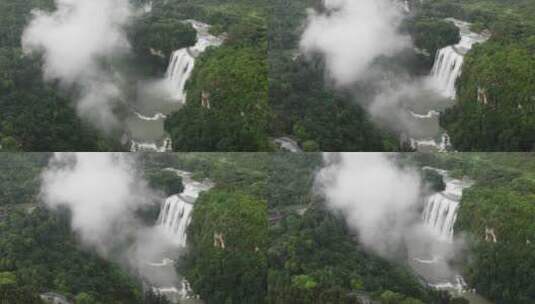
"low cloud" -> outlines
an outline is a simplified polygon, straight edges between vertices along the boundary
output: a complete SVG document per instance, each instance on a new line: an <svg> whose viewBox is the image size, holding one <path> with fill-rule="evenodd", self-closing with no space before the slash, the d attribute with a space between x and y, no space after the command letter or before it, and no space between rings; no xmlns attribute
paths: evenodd
<svg viewBox="0 0 535 304"><path fill-rule="evenodd" d="M359 238L364 245L375 252L384 256L393 256L403 244L405 234L416 218L420 194L420 179L416 171L397 167L387 154L375 153L345 153L341 154L326 154L325 161L325 167L319 172L316 182L317 189L324 196L329 207L343 213L349 226L358 232Z"/></svg>
<svg viewBox="0 0 535 304"><path fill-rule="evenodd" d="M52 81L59 80L65 87L69 88L76 85L80 93L77 103L77 109L80 116L91 121L97 126L107 131L117 126L117 119L112 112L114 105L123 97L119 88L120 77L111 70L109 63L115 56L125 54L131 49L124 28L130 21L133 16L134 11L127 0L93 0L89 1L69 0L55 0L56 10L52 12L33 10L33 17L24 32L22 38L22 46L26 53L42 53L44 61L43 76L46 81Z"/></svg>
<svg viewBox="0 0 535 304"><path fill-rule="evenodd" d="M335 212L343 215L348 226L358 237L360 243L369 250L383 257L395 260L408 260L416 270L421 272L434 283L451 280L456 274L449 263L464 246L462 237L445 242L442 235L422 220L422 207L429 194L427 185L422 184L419 172L415 168L399 166L397 154L375 153L347 153L337 154L331 153L324 156L324 166L318 173L315 184L317 193L324 197L326 205Z"/></svg>
<svg viewBox="0 0 535 304"><path fill-rule="evenodd" d="M342 86L351 84L356 81L367 79L369 75L372 62L382 56L393 56L410 45L410 39L406 36L400 34L398 30L402 17L400 9L389 0L323 0L325 11L319 12L310 10L309 14L308 23L300 44L302 51L306 54L320 53L324 55L329 74L337 84Z"/></svg>
<svg viewBox="0 0 535 304"><path fill-rule="evenodd" d="M177 242L173 237L157 226L144 225L136 215L136 211L145 206L150 206L163 201L159 193L150 188L137 169L135 155L117 153L57 153L51 160L46 170L42 173L41 198L50 209L64 207L70 210L72 228L84 246L96 250L102 257L118 262L132 272L139 274L150 282L172 286L178 281L174 268L165 268L151 267L150 263L160 262L165 252L178 252Z"/></svg>

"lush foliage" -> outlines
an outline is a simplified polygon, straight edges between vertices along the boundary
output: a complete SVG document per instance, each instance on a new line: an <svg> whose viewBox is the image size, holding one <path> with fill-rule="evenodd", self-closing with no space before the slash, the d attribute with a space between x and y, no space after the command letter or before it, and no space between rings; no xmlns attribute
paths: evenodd
<svg viewBox="0 0 535 304"><path fill-rule="evenodd" d="M206 153L188 153L166 154L158 154L150 153L142 154L143 163L147 171L153 172L157 170L170 167L182 169L193 173L192 177L197 180L208 178L220 187L230 191L238 191L262 199L266 199L266 184L271 166L271 155L267 153L223 153L210 152Z"/></svg>
<svg viewBox="0 0 535 304"><path fill-rule="evenodd" d="M184 190L184 186L182 182L182 178L175 173L171 171L164 170L160 170L151 172L147 177L149 180L149 184L152 188L159 189L163 191L165 195L169 196L173 194L177 194L182 192Z"/></svg>
<svg viewBox="0 0 535 304"><path fill-rule="evenodd" d="M274 153L271 157L271 162L269 178L266 187L266 193L268 196L268 205L271 210L284 210L287 206L291 209L304 207L311 201L311 191L314 181L315 176L314 174L321 164L321 154L317 153L294 154L292 153Z"/></svg>
<svg viewBox="0 0 535 304"><path fill-rule="evenodd" d="M266 133L269 110L267 106L267 70L264 53L260 52L254 46L231 46L226 45L207 51L197 63L188 88L188 102L184 107L169 118L166 122L166 130L170 133L173 140L174 149L182 151L246 151L267 150L267 137ZM202 104L202 94L208 94L209 106Z"/></svg>
<svg viewBox="0 0 535 304"><path fill-rule="evenodd" d="M423 62L424 60L429 70L434 62L437 51L445 46L457 44L460 40L459 29L452 23L439 19L420 16L415 17L407 20L405 27L412 37L414 45L426 54L419 57Z"/></svg>
<svg viewBox="0 0 535 304"><path fill-rule="evenodd" d="M428 290L403 266L397 266L369 253L357 243L347 229L342 219L333 215L328 211L315 208L311 208L302 215L292 214L270 227L272 243L268 252L270 266L269 277L269 303L359 303L365 299L375 298L384 303L433 303L432 293ZM399 301L392 302L388 299L395 296Z"/></svg>
<svg viewBox="0 0 535 304"><path fill-rule="evenodd" d="M87 294L102 303L141 303L139 286L115 265L102 259L90 251L81 250L78 246L75 235L71 231L68 214L64 212L52 213L39 207L18 211L11 211L4 220L0 221L0 273L11 272L16 279L16 284L0 287L6 294L15 294L24 293L29 299L39 293L50 291L55 291L70 297L75 297L81 294ZM30 303L21 298L18 303Z"/></svg>
<svg viewBox="0 0 535 304"><path fill-rule="evenodd" d="M442 122L451 134L453 144L458 150L469 151L529 151L535 149L535 81L535 59L534 52L513 44L503 45L490 42L478 47L467 56L463 72L458 82L458 102L456 106L446 112Z"/></svg>
<svg viewBox="0 0 535 304"><path fill-rule="evenodd" d="M167 66L171 55L177 49L194 45L196 41L196 31L191 25L178 19L167 11L156 6L151 13L136 20L129 30L129 38L135 57L136 64L141 65L145 64L153 68L148 72L161 75Z"/></svg>
<svg viewBox="0 0 535 304"><path fill-rule="evenodd" d="M265 254L268 243L266 213L266 203L238 192L227 192L223 190L213 190L201 195L196 203L188 231L189 250L180 267L196 292L208 303L263 303L265 298L267 262Z"/></svg>
<svg viewBox="0 0 535 304"><path fill-rule="evenodd" d="M9 153L1 153L0 162L0 209L4 206L19 204L31 204L36 202L36 197L39 191L40 181L40 173L43 167L47 164L49 155L45 153L41 154L31 154Z"/></svg>
<svg viewBox="0 0 535 304"><path fill-rule="evenodd" d="M440 192L444 190L445 190L446 186L443 179L442 175L441 175L437 172L433 170L422 170L423 180L429 184L432 191L435 192Z"/></svg>

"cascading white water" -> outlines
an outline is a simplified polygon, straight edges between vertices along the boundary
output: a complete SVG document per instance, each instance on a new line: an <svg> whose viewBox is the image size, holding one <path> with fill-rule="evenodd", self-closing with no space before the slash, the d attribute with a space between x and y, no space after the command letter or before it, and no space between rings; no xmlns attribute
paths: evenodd
<svg viewBox="0 0 535 304"><path fill-rule="evenodd" d="M425 168L428 170L434 170L443 176L446 187L444 191L431 195L426 201L422 215L424 222L436 232L442 240L453 241L454 227L456 221L463 189L471 185L465 181L451 178L446 171L437 169Z"/></svg>
<svg viewBox="0 0 535 304"><path fill-rule="evenodd" d="M184 248L187 244L187 229L190 223L194 204L201 192L208 190L214 185L208 179L200 183L191 179L191 173L170 168L164 170L173 172L182 177L182 181L184 185L184 189L182 193L172 195L166 199L162 206L156 225L160 229L163 237L172 239L174 244L179 248ZM197 300L199 296L193 295L189 282L183 278L178 278L178 280L171 284L168 282L161 284L152 284L151 288L154 292L164 295L173 302L177 302L188 298L188 303L202 303ZM161 256L161 262L148 262L147 265L156 270L159 275L166 272L175 274L175 263L177 248L175 247L168 255Z"/></svg>
<svg viewBox="0 0 535 304"><path fill-rule="evenodd" d="M288 137L281 137L276 139L272 142L279 146L281 151L286 151L296 153L303 152L296 141Z"/></svg>
<svg viewBox="0 0 535 304"><path fill-rule="evenodd" d="M146 3L143 6L143 12L146 13L150 13L152 11L153 3L154 2L150 1Z"/></svg>
<svg viewBox="0 0 535 304"><path fill-rule="evenodd" d="M438 141L434 139L415 139L411 138L410 141L410 145L415 149L421 150L422 148L429 147L434 148L436 151L441 152L446 152L451 147L450 138L448 134L447 133L443 133L440 137L440 141ZM432 118L434 116L432 116L428 118Z"/></svg>
<svg viewBox="0 0 535 304"><path fill-rule="evenodd" d="M470 31L470 23L465 22L452 18L448 18L447 20L455 24L460 29L461 41L457 44L452 46L448 46L438 51L435 60L430 77L432 86L438 91L446 97L453 99L456 97L456 92L455 83L457 79L461 74L464 61L464 57L475 43L481 43L485 41L489 38L488 35L484 35L476 33Z"/></svg>
<svg viewBox="0 0 535 304"><path fill-rule="evenodd" d="M185 48L175 51L172 55L171 60L167 70L166 76L172 89L173 95L176 99L182 102L186 101L185 85L191 74L193 70L195 59L191 56L189 52L189 48Z"/></svg>
<svg viewBox="0 0 535 304"><path fill-rule="evenodd" d="M181 177L184 185L184 189L182 193L173 195L167 198L162 207L156 224L168 232L172 233L178 245L184 247L186 246L187 236L187 228L191 221L191 213L193 209L193 205L201 192L208 190L212 186L210 182L206 181L202 183L191 179L191 173L173 169L165 169L174 172Z"/></svg>
<svg viewBox="0 0 535 304"><path fill-rule="evenodd" d="M431 226L445 239L452 240L453 238L453 230L456 219L459 206L459 202L446 197L443 193L438 193L433 195L428 199L423 216L425 223Z"/></svg>
<svg viewBox="0 0 535 304"><path fill-rule="evenodd" d="M450 177L448 171L424 166L423 170L432 170L438 173L443 177L446 187L444 191L432 195L426 200L422 214L423 227L431 238L431 240L415 250L412 254L409 262L411 266L425 281L429 286L439 290L447 290L452 296L460 296L469 300L470 303L487 304L492 304L477 294L474 289L469 289L460 271L451 262L458 253L459 239L454 237L454 228L458 212L461 205L461 200L464 190L474 183L468 179L457 179Z"/></svg>
<svg viewBox="0 0 535 304"><path fill-rule="evenodd" d="M470 31L470 24L451 18L445 19L455 24L460 30L461 39L458 44L446 47L437 51L434 64L429 76L424 79L423 84L418 81L416 89L407 91L414 95L408 95L407 102L409 110L407 116L407 136L410 140L411 147L419 151L426 152L430 152L434 151L443 152L453 149L449 135L439 125L440 113L455 103L456 93L456 81L461 74L465 56L475 43L482 43L488 39L490 35L474 33ZM423 90L418 87L422 86ZM439 199L438 196L434 199Z"/></svg>
<svg viewBox="0 0 535 304"><path fill-rule="evenodd" d="M174 52L171 57L170 63L167 70L166 76L169 83L174 97L181 102L185 102L186 98L185 85L187 81L190 77L195 64L195 59L198 55L206 50L210 46L220 46L223 40L219 37L214 36L209 33L209 25L193 20L187 20L195 29L197 32L197 42L194 46L180 49Z"/></svg>
<svg viewBox="0 0 535 304"><path fill-rule="evenodd" d="M193 206L191 203L187 202L179 195L174 195L168 198L167 198L162 209L157 224L171 232L176 238L177 243L181 246L185 248L187 236L186 230L191 220L191 213Z"/></svg>
<svg viewBox="0 0 535 304"><path fill-rule="evenodd" d="M455 81L460 75L462 64L463 66L464 56L457 51L454 46L449 46L438 51L431 75L434 81L434 84L439 91L449 98L455 98L456 94Z"/></svg>
<svg viewBox="0 0 535 304"><path fill-rule="evenodd" d="M196 58L210 46L218 46L222 44L224 37L218 37L214 36L209 33L210 25L193 20L183 21L191 24L197 33L197 43L193 46L180 49L173 52L170 59L164 80L148 83L141 87L139 95L147 95L149 96L139 98L141 104L137 106L132 111L132 116L128 123L129 127L130 147L131 152L144 151L165 152L172 151L172 142L170 137L166 133L164 127L164 121L168 114L178 110L181 104L185 103L187 96L185 86L193 71ZM152 54L156 56L164 56L160 51L151 49ZM150 100L150 103L146 103L145 100Z"/></svg>

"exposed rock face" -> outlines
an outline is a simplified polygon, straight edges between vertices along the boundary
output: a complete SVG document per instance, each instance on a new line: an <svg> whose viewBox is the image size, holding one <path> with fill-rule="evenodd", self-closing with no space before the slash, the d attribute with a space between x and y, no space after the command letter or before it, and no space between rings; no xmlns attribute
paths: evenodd
<svg viewBox="0 0 535 304"><path fill-rule="evenodd" d="M485 105L488 105L488 97L486 89L478 87L477 90L477 98L478 102L479 102Z"/></svg>
<svg viewBox="0 0 535 304"><path fill-rule="evenodd" d="M210 93L203 90L201 94L201 103L202 107L207 109L211 109L210 98Z"/></svg>
<svg viewBox="0 0 535 304"><path fill-rule="evenodd" d="M162 58L166 58L166 57L162 51L161 50L153 49L155 48L150 48L149 50L151 54L151 55L156 56Z"/></svg>
<svg viewBox="0 0 535 304"><path fill-rule="evenodd" d="M224 237L223 233L219 233L215 232L214 235L214 247L218 247L222 249L225 249L225 244Z"/></svg>
<svg viewBox="0 0 535 304"><path fill-rule="evenodd" d="M493 228L490 228L486 227L485 230L485 241L489 242L490 241L494 243L497 243L497 238Z"/></svg>
<svg viewBox="0 0 535 304"><path fill-rule="evenodd" d="M72 304L66 297L60 294L52 292L48 292L40 295L40 297L45 303L56 304Z"/></svg>

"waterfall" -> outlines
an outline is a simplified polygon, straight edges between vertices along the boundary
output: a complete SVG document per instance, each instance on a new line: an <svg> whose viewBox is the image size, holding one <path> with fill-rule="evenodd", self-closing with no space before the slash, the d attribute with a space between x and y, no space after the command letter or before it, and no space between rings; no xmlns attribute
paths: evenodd
<svg viewBox="0 0 535 304"><path fill-rule="evenodd" d="M454 226L456 221L462 195L463 189L470 186L470 183L449 177L447 171L430 168L423 168L427 170L434 170L443 176L446 187L444 191L431 195L426 201L422 215L424 223L427 225L439 235L442 240L453 241L454 231Z"/></svg>
<svg viewBox="0 0 535 304"><path fill-rule="evenodd" d="M410 5L408 0L405 0L404 3L404 8L405 12L410 13L411 9L410 11Z"/></svg>
<svg viewBox="0 0 535 304"><path fill-rule="evenodd" d="M303 152L301 148L299 146L297 142L292 139L288 137L281 137L276 139L272 142L279 146L281 151L286 151L290 152L295 153Z"/></svg>
<svg viewBox="0 0 535 304"><path fill-rule="evenodd" d="M148 13L152 12L153 2L151 1L148 2L143 5L143 11L144 13Z"/></svg>
<svg viewBox="0 0 535 304"><path fill-rule="evenodd" d="M440 49L437 53L430 77L432 87L442 94L446 97L452 99L456 98L456 93L455 82L462 72L462 68L464 61L464 56L470 51L474 44L485 42L490 36L471 32L470 29L470 23L464 22L453 18L449 18L445 20L452 22L460 29L461 41L457 44Z"/></svg>
<svg viewBox="0 0 535 304"><path fill-rule="evenodd" d="M222 44L223 38L214 36L209 33L210 26L206 24L193 20L187 20L186 22L190 23L197 32L197 42L194 46L184 48L177 50L173 53L167 70L166 77L171 87L171 91L174 97L181 102L185 102L186 100L185 84L190 77L194 67L196 57L210 46L218 46Z"/></svg>
<svg viewBox="0 0 535 304"><path fill-rule="evenodd" d="M462 66L464 59L463 55L457 52L453 46L448 46L448 47L441 49L437 54L435 62L431 74L435 87L448 98L455 98L456 94L455 81L460 75Z"/></svg>
<svg viewBox="0 0 535 304"><path fill-rule="evenodd" d="M131 112L131 117L127 120L130 145L130 152L144 151L165 152L172 151L172 140L165 131L164 124L165 118L174 111L179 110L181 105L186 102L186 84L194 69L196 58L209 47L221 45L224 39L224 35L217 37L209 33L210 25L193 20L187 20L183 22L191 24L197 33L197 43L192 46L176 50L171 54L165 77L159 81L146 83L137 90L141 91L139 100L141 104L136 106ZM160 50L151 49L151 54L160 57L165 57Z"/></svg>
<svg viewBox="0 0 535 304"><path fill-rule="evenodd" d="M187 246L187 229L192 219L192 213L194 204L201 192L206 191L213 187L213 183L208 180L200 182L193 180L190 172L183 171L171 168L166 168L165 171L170 171L181 177L184 187L182 193L169 196L163 203L156 224L159 229L162 238L171 238L173 247L169 250L166 250L156 259L146 263L147 267L146 273L153 273L152 279L149 284L151 289L158 294L165 295L172 303L176 303L184 301L188 303L197 304L204 303L199 300L199 296L194 294L188 281L184 278L180 276L170 281L168 278L173 278L177 276L175 268L176 260L179 259L179 251L176 247L183 248Z"/></svg>
<svg viewBox="0 0 535 304"><path fill-rule="evenodd" d="M424 222L434 228L444 239L451 240L453 239L453 228L457 217L457 213L459 206L459 202L449 199L441 193L438 193L431 196L428 200L423 213Z"/></svg>
<svg viewBox="0 0 535 304"><path fill-rule="evenodd" d="M177 50L173 53L167 70L166 77L170 84L173 96L178 100L182 102L185 102L186 95L185 90L185 85L191 74L193 70L195 60L193 56L189 53L189 48L185 48Z"/></svg>
<svg viewBox="0 0 535 304"><path fill-rule="evenodd" d="M470 290L468 285L456 265L452 262L458 254L458 240L454 238L454 229L464 190L472 185L474 182L466 178L461 179L457 179L450 176L448 171L425 166L422 170L431 170L436 172L441 175L446 186L444 190L429 196L425 202L424 208L422 214L424 226L428 228L430 242L422 242L422 246L415 246L414 250L409 261L411 266L425 281L427 285L439 290L446 290L457 296L463 296L468 295L467 299L478 299L473 303L488 303L474 292L476 290Z"/></svg>
<svg viewBox="0 0 535 304"><path fill-rule="evenodd" d="M191 212L194 206L179 195L174 195L168 198L167 198L161 211L158 219L157 224L173 234L176 238L177 243L182 247L186 246L187 235L186 231L188 226L191 221Z"/></svg>
<svg viewBox="0 0 535 304"><path fill-rule="evenodd" d="M198 182L191 179L191 173L179 170L168 168L167 171L171 171L182 177L182 181L184 185L184 189L182 193L173 195L166 199L161 209L157 222L158 226L171 233L176 240L177 244L182 247L186 247L187 237L187 229L191 221L191 214L193 209L193 205L200 193L211 188L212 185L210 181Z"/></svg>

